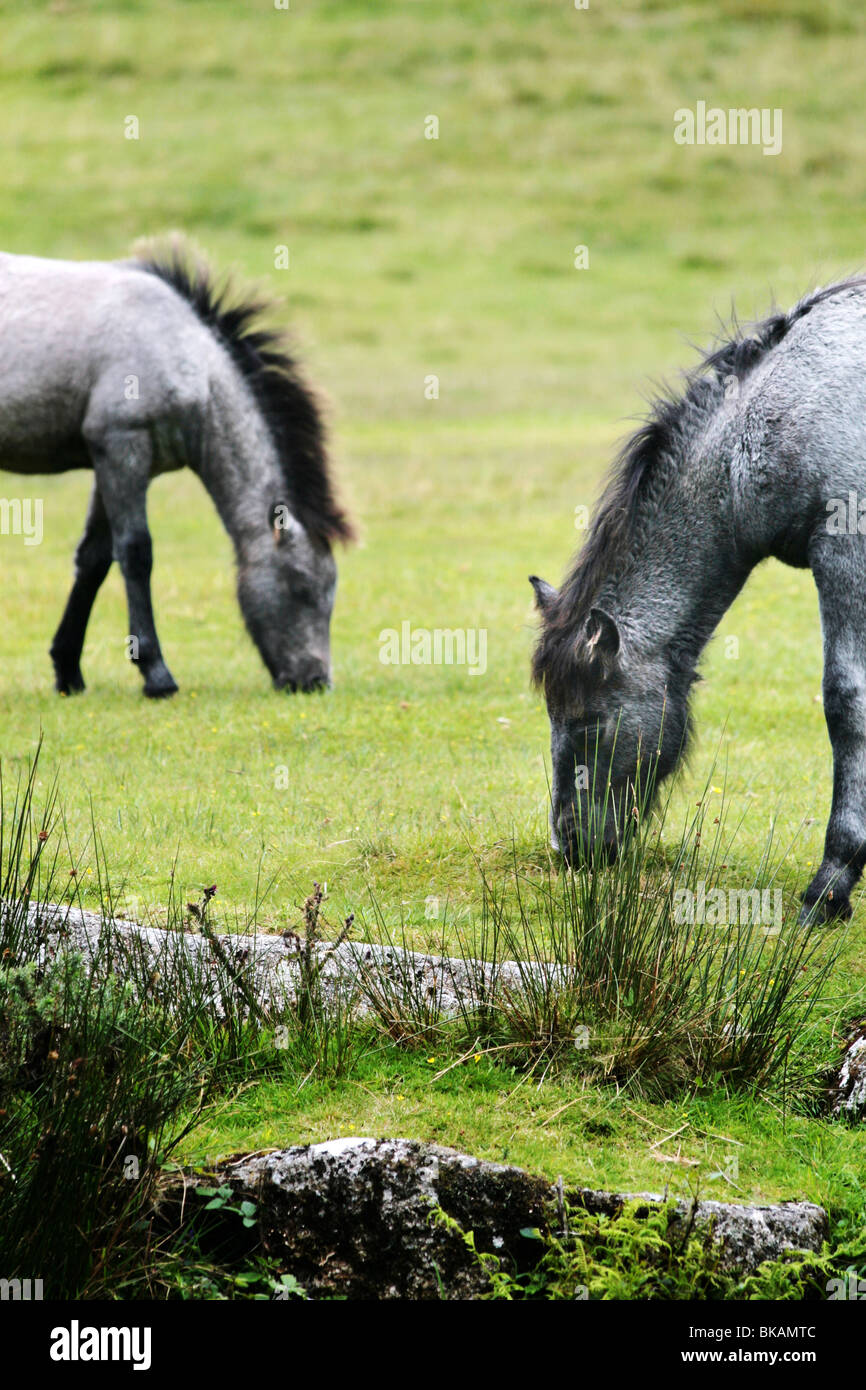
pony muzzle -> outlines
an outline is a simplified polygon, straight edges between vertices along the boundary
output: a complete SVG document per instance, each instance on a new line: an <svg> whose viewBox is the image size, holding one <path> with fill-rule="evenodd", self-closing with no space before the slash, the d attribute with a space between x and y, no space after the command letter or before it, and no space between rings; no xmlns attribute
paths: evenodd
<svg viewBox="0 0 866 1390"><path fill-rule="evenodd" d="M273 679L274 687L278 690L284 690L290 693L307 693L322 692L330 688L332 683L330 670L328 666L320 661L310 660L290 670L278 673Z"/></svg>
<svg viewBox="0 0 866 1390"><path fill-rule="evenodd" d="M619 839L616 832L615 819L609 814L603 827L600 811L594 808L586 816L574 806L551 812L551 846L560 852L568 865L572 867L585 867L600 863L612 864L616 861L619 851Z"/></svg>

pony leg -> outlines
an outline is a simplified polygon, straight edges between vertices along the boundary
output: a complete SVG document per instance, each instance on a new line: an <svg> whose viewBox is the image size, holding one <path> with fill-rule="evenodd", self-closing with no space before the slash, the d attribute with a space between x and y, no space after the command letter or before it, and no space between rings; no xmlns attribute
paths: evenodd
<svg viewBox="0 0 866 1390"><path fill-rule="evenodd" d="M803 897L801 923L851 917L850 895L866 863L866 617L862 597L866 580L866 556L860 536L832 537L833 553L829 554L829 537L825 539L822 556L812 566L819 592L824 643L823 706L833 752L833 787L831 811L826 833L823 861Z"/></svg>
<svg viewBox="0 0 866 1390"><path fill-rule="evenodd" d="M139 668L144 679L145 696L156 698L174 694L178 688L163 659L154 621L151 597L152 544L146 518L146 491L150 475L151 449L149 436L142 430L113 430L95 437L91 430L87 434L97 480L111 528L114 555L121 567L127 594L129 617L129 657Z"/></svg>
<svg viewBox="0 0 866 1390"><path fill-rule="evenodd" d="M110 527L98 488L95 483L90 498L84 532L75 553L75 578L61 621L51 644L50 653L55 672L55 689L65 695L85 690L85 684L79 666L87 625L95 598L112 562L112 544Z"/></svg>

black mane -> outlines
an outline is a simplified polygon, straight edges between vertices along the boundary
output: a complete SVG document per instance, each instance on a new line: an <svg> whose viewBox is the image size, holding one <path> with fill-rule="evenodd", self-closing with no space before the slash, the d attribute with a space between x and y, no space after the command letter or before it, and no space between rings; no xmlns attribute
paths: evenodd
<svg viewBox="0 0 866 1390"><path fill-rule="evenodd" d="M199 318L221 341L250 386L277 447L291 503L296 516L311 535L323 541L349 541L353 536L353 527L335 496L326 453L324 427L316 400L300 374L284 335L277 329L262 325L261 316L272 312L274 305L249 295L239 296L229 280L219 286L206 262L192 255L182 240L174 240L166 246L149 247L134 264L171 285L191 306Z"/></svg>
<svg viewBox="0 0 866 1390"><path fill-rule="evenodd" d="M669 466L675 466L688 436L724 398L727 380L734 376L739 383L785 338L795 323L828 297L850 288L866 285L866 277L844 280L806 296L787 313L776 313L754 326L749 336L742 332L734 317L727 340L705 353L695 368L685 374L684 386L679 393L663 392L651 402L648 417L621 449L596 509L588 538L576 558L558 594L546 610L532 662L532 683L544 687L547 694L572 690L578 675L574 640L577 627L586 618L604 581L615 571L619 561L627 558L640 506L652 499L653 488L662 489Z"/></svg>

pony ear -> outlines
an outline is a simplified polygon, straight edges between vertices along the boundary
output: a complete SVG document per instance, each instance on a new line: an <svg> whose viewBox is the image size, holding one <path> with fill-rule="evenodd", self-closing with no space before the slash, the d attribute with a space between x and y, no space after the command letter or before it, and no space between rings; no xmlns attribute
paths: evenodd
<svg viewBox="0 0 866 1390"><path fill-rule="evenodd" d="M608 663L618 655L621 645L620 633L614 618L602 609L592 607L584 627L581 643L585 655L591 660L598 659Z"/></svg>
<svg viewBox="0 0 866 1390"><path fill-rule="evenodd" d="M542 614L546 614L558 596L557 592L552 586L542 579L534 575L529 577L529 581L533 588L537 607Z"/></svg>

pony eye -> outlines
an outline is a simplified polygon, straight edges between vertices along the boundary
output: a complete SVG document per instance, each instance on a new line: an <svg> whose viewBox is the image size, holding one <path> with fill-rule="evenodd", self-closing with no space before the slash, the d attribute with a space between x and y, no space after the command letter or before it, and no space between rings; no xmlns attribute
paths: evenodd
<svg viewBox="0 0 866 1390"><path fill-rule="evenodd" d="M571 735L573 740L584 739L595 739L599 734L602 722L600 717L593 717L583 714L573 729Z"/></svg>

